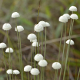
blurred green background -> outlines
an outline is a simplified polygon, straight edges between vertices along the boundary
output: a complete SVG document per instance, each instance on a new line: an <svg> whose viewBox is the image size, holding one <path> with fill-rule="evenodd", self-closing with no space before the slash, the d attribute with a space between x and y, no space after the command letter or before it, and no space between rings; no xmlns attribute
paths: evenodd
<svg viewBox="0 0 80 80"><path fill-rule="evenodd" d="M71 5L75 5L78 9L78 11L74 13L76 13L78 15L79 19L74 22L74 24L72 38L75 42L75 45L70 47L70 52L68 62L69 66L67 66L66 77L66 79L64 80L76 80L79 67L80 67L80 0L41 0L40 10L39 17L39 21L43 20L49 22L51 26L49 27L51 28L47 28L47 35L46 33L47 39L47 49L46 58L48 62L48 66L46 67L45 74L45 79L48 80L53 80L54 76L55 76L54 73L55 72L51 67L52 63L56 61L57 61L59 50L59 43L60 39L61 27L64 25L58 21L59 16L64 15L62 14L67 13L71 14L72 13L68 10ZM2 25L7 22L9 22L12 26L12 28L9 33L10 43L11 47L15 50L13 54L12 55L12 61L13 69L19 69L18 61L17 48L17 35L15 31L14 30L17 25L21 25L26 29L22 32L21 33L22 44L23 60L24 66L28 64L30 64L30 56L31 52L30 51L30 47L31 43L27 40L27 35L31 33L35 33L34 30L34 25L37 24L38 9L39 5L39 0L0 0L0 42L5 42L7 45L7 40L5 31L2 30ZM5 80L5 72L4 68L3 59L2 50L0 50L0 80ZM21 16L17 19L11 19L11 15L14 11L19 12ZM70 21L69 21L66 27L67 27L67 36L68 36ZM62 42L61 51L60 56L60 60L62 57L63 41ZM6 54L6 58L7 68L8 70L8 61L7 63L8 54ZM27 77L25 73L24 74L24 80L26 80ZM63 33L63 38L64 36L64 31ZM44 37L44 33L43 31L43 35ZM65 58L64 56L64 60L65 62ZM63 72L62 75L63 77ZM20 79L19 76L18 78ZM66 50L65 51L66 53Z"/></svg>

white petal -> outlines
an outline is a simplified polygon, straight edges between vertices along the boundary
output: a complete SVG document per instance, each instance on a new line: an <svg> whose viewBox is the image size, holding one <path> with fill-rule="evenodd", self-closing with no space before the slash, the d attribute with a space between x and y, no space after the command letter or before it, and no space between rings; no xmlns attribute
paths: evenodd
<svg viewBox="0 0 80 80"><path fill-rule="evenodd" d="M11 16L13 18L21 17L19 16L21 15L17 12L13 12Z"/></svg>
<svg viewBox="0 0 80 80"><path fill-rule="evenodd" d="M75 19L77 20L78 18L79 17L75 14L71 14L70 18Z"/></svg>
<svg viewBox="0 0 80 80"><path fill-rule="evenodd" d="M0 48L6 48L8 46L4 43L0 43Z"/></svg>
<svg viewBox="0 0 80 80"><path fill-rule="evenodd" d="M13 53L13 49L12 48L8 48L4 51L7 53Z"/></svg>
<svg viewBox="0 0 80 80"><path fill-rule="evenodd" d="M77 11L77 8L74 6L72 6L68 9L71 11Z"/></svg>
<svg viewBox="0 0 80 80"><path fill-rule="evenodd" d="M24 71L27 72L31 71L32 67L33 66L28 65L24 67Z"/></svg>
<svg viewBox="0 0 80 80"><path fill-rule="evenodd" d="M20 32L24 30L23 26L17 26L17 28L15 28L15 32L16 31Z"/></svg>

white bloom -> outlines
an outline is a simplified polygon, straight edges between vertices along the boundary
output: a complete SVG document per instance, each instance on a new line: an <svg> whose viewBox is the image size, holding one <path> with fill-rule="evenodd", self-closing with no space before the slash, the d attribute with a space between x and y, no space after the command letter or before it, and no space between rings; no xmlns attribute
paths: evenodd
<svg viewBox="0 0 80 80"><path fill-rule="evenodd" d="M4 23L2 29L8 31L6 30L10 30L12 28L10 24L9 23L5 23L5 25Z"/></svg>
<svg viewBox="0 0 80 80"><path fill-rule="evenodd" d="M6 48L8 46L4 43L0 43L0 48Z"/></svg>
<svg viewBox="0 0 80 80"><path fill-rule="evenodd" d="M19 16L21 15L17 12L13 12L11 16L13 18L21 17Z"/></svg>
<svg viewBox="0 0 80 80"><path fill-rule="evenodd" d="M37 42L33 42L32 45L34 47L38 47L39 44L39 46L41 45Z"/></svg>
<svg viewBox="0 0 80 80"><path fill-rule="evenodd" d="M28 65L24 67L24 71L27 72L31 71L32 67L33 66Z"/></svg>
<svg viewBox="0 0 80 80"><path fill-rule="evenodd" d="M74 45L74 41L69 39L69 40L66 41L66 44Z"/></svg>
<svg viewBox="0 0 80 80"><path fill-rule="evenodd" d="M11 69L9 69L5 72L8 74L12 74L13 72L13 70Z"/></svg>
<svg viewBox="0 0 80 80"><path fill-rule="evenodd" d="M16 74L17 75L21 73L17 70L13 70L13 74Z"/></svg>
<svg viewBox="0 0 80 80"><path fill-rule="evenodd" d="M37 61L43 60L43 58L42 54L37 54L34 56L34 60Z"/></svg>
<svg viewBox="0 0 80 80"><path fill-rule="evenodd" d="M79 17L75 14L71 14L70 18L75 19L77 20L78 18Z"/></svg>
<svg viewBox="0 0 80 80"><path fill-rule="evenodd" d="M15 32L16 31L20 32L24 30L23 26L17 26L17 28L15 28Z"/></svg>
<svg viewBox="0 0 80 80"><path fill-rule="evenodd" d="M38 69L36 68L32 68L30 72L32 75L38 75L40 73Z"/></svg>
<svg viewBox="0 0 80 80"><path fill-rule="evenodd" d="M59 62L55 62L52 64L52 68L55 69L60 69L61 68L61 64Z"/></svg>
<svg viewBox="0 0 80 80"><path fill-rule="evenodd" d="M44 28L43 27L41 24L36 24L34 27L34 31L39 32L43 31Z"/></svg>
<svg viewBox="0 0 80 80"><path fill-rule="evenodd" d="M13 53L13 49L12 48L8 48L4 51L7 53Z"/></svg>
<svg viewBox="0 0 80 80"><path fill-rule="evenodd" d="M29 42L33 42L37 41L37 38L35 34L32 33L28 35L27 39L31 41Z"/></svg>
<svg viewBox="0 0 80 80"><path fill-rule="evenodd" d="M77 8L74 6L72 6L68 9L71 11L77 11Z"/></svg>
<svg viewBox="0 0 80 80"><path fill-rule="evenodd" d="M46 60L40 60L38 63L39 66L44 67L48 65L46 64L48 64Z"/></svg>
<svg viewBox="0 0 80 80"><path fill-rule="evenodd" d="M63 16L67 17L67 19L70 19L70 15L66 13L67 14L63 14Z"/></svg>
<svg viewBox="0 0 80 80"><path fill-rule="evenodd" d="M44 21L40 21L38 24L42 25L44 27L49 27L51 25L49 23Z"/></svg>
<svg viewBox="0 0 80 80"><path fill-rule="evenodd" d="M68 18L64 16L60 16L59 19L59 21L64 23L68 22Z"/></svg>

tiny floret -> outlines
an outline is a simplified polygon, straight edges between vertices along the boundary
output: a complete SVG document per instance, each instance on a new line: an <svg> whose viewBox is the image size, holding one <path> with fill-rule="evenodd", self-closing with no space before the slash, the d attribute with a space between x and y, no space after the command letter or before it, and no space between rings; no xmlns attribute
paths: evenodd
<svg viewBox="0 0 80 80"><path fill-rule="evenodd" d="M13 53L13 49L12 48L8 48L4 51L7 53Z"/></svg>
<svg viewBox="0 0 80 80"><path fill-rule="evenodd" d="M34 31L39 32L43 31L44 28L43 27L41 24L36 24L34 27Z"/></svg>
<svg viewBox="0 0 80 80"><path fill-rule="evenodd" d="M41 45L37 42L33 42L32 45L33 47L37 47Z"/></svg>
<svg viewBox="0 0 80 80"><path fill-rule="evenodd" d="M61 68L61 64L59 62L55 62L52 64L52 68L55 69L60 69Z"/></svg>
<svg viewBox="0 0 80 80"><path fill-rule="evenodd" d="M24 67L24 71L27 72L31 71L32 67L33 66L28 65Z"/></svg>
<svg viewBox="0 0 80 80"><path fill-rule="evenodd" d="M17 28L15 28L15 32L16 31L20 32L24 30L23 26L17 26Z"/></svg>
<svg viewBox="0 0 80 80"><path fill-rule="evenodd" d="M63 16L67 17L67 19L70 19L70 15L66 13L67 14L63 14Z"/></svg>
<svg viewBox="0 0 80 80"><path fill-rule="evenodd" d="M77 20L78 18L79 17L75 14L71 14L70 18L75 19Z"/></svg>
<svg viewBox="0 0 80 80"><path fill-rule="evenodd" d="M34 74L34 76L39 74L40 73L38 69L36 68L32 68L30 72L33 76Z"/></svg>
<svg viewBox="0 0 80 80"><path fill-rule="evenodd" d="M5 25L4 23L2 29L7 31L11 29L12 28L10 24L9 23L5 23Z"/></svg>
<svg viewBox="0 0 80 80"><path fill-rule="evenodd" d="M38 63L38 65L42 67L46 67L48 63L47 62L46 60L40 60Z"/></svg>
<svg viewBox="0 0 80 80"><path fill-rule="evenodd" d="M77 8L74 6L72 6L68 9L71 11L77 11Z"/></svg>
<svg viewBox="0 0 80 80"><path fill-rule="evenodd" d="M59 21L64 23L68 22L68 18L64 16L60 16L59 19Z"/></svg>
<svg viewBox="0 0 80 80"><path fill-rule="evenodd" d="M29 42L36 42L37 40L37 38L35 34L32 33L28 35L27 39L31 41Z"/></svg>
<svg viewBox="0 0 80 80"><path fill-rule="evenodd" d="M13 74L17 75L20 74L19 70L13 70Z"/></svg>
<svg viewBox="0 0 80 80"><path fill-rule="evenodd" d="M7 47L8 46L4 43L0 43L0 48L2 48L2 49Z"/></svg>
<svg viewBox="0 0 80 80"><path fill-rule="evenodd" d="M13 18L21 17L19 16L21 15L17 12L13 12L11 16Z"/></svg>
<svg viewBox="0 0 80 80"><path fill-rule="evenodd" d="M69 39L69 40L66 41L66 44L74 45L74 41Z"/></svg>
<svg viewBox="0 0 80 80"><path fill-rule="evenodd" d="M5 72L8 74L12 74L13 72L13 70L11 69L9 69Z"/></svg>

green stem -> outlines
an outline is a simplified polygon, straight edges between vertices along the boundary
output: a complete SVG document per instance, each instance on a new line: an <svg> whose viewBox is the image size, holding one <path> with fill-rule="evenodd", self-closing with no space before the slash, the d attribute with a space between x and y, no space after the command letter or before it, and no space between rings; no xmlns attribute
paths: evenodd
<svg viewBox="0 0 80 80"><path fill-rule="evenodd" d="M46 52L46 26L45 29L45 47L44 54L44 58L45 60Z"/></svg>
<svg viewBox="0 0 80 80"><path fill-rule="evenodd" d="M36 67L36 61L34 61L34 67ZM36 46L35 48L35 56L36 54Z"/></svg>
<svg viewBox="0 0 80 80"><path fill-rule="evenodd" d="M20 60L21 58L20 62L21 64L20 63L21 69L21 79L23 80L23 70L22 59L22 54L21 45L21 41L20 32L19 34L19 38L20 42L19 40L20 44Z"/></svg>
<svg viewBox="0 0 80 80"><path fill-rule="evenodd" d="M53 80L57 80L57 70L55 70L55 79Z"/></svg>
<svg viewBox="0 0 80 80"><path fill-rule="evenodd" d="M43 33L42 31L41 40L41 54L43 54Z"/></svg>
<svg viewBox="0 0 80 80"><path fill-rule="evenodd" d="M15 80L16 80L16 74L15 76Z"/></svg>
<svg viewBox="0 0 80 80"><path fill-rule="evenodd" d="M31 67L32 65L32 44L31 46ZM31 76L31 80L32 80L32 74Z"/></svg>
<svg viewBox="0 0 80 80"><path fill-rule="evenodd" d="M67 64L69 54L70 44L70 42L67 49L66 58L64 70L63 80L65 80L65 75ZM71 39L72 30L73 26L73 22L75 22L71 20L71 24L69 34L69 39Z"/></svg>
<svg viewBox="0 0 80 80"><path fill-rule="evenodd" d="M80 71L80 67L79 69L77 79L78 80L79 80Z"/></svg>
<svg viewBox="0 0 80 80"><path fill-rule="evenodd" d="M28 73L28 80L29 80L29 71Z"/></svg>
<svg viewBox="0 0 80 80"><path fill-rule="evenodd" d="M63 51L62 61L62 65L63 65L63 61L65 49L66 40L64 40L64 44ZM62 71L62 69L61 67L59 79L60 80ZM64 36L66 37L66 23L65 26L65 32Z"/></svg>
<svg viewBox="0 0 80 80"><path fill-rule="evenodd" d="M43 80L43 68L41 66L41 80Z"/></svg>

